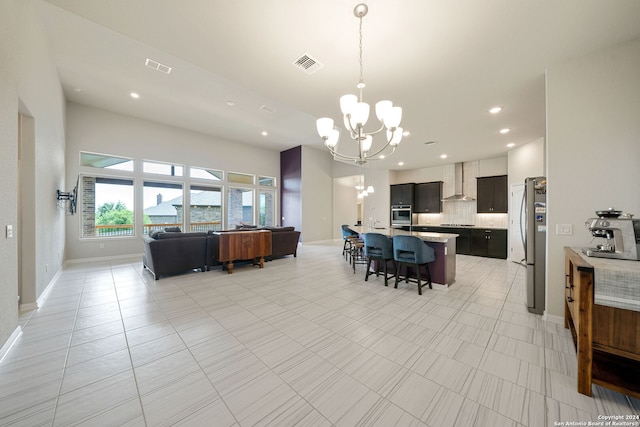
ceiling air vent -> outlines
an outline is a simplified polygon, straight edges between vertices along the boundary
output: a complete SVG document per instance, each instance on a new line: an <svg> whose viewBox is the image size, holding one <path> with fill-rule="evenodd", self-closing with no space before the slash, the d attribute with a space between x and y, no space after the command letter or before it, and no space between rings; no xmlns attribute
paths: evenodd
<svg viewBox="0 0 640 427"><path fill-rule="evenodd" d="M293 62L293 65L302 70L308 74L312 74L319 70L323 65L309 54L305 53L302 55Z"/></svg>
<svg viewBox="0 0 640 427"><path fill-rule="evenodd" d="M277 111L276 109L265 104L265 105L260 106L259 109L266 112L270 113L274 113Z"/></svg>
<svg viewBox="0 0 640 427"><path fill-rule="evenodd" d="M164 73L167 74L171 73L172 68L151 59L147 58L144 64L150 68L151 68Z"/></svg>

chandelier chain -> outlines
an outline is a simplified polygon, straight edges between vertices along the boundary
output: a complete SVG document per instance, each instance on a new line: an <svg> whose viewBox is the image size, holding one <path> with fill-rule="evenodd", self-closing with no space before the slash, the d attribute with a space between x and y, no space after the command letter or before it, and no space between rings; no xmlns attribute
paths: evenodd
<svg viewBox="0 0 640 427"><path fill-rule="evenodd" d="M359 82L361 85L364 83L363 78L363 45L362 41L363 37L362 26L362 17L360 17L359 20L359 58L360 74L360 78ZM362 94L362 86L360 89L360 93Z"/></svg>

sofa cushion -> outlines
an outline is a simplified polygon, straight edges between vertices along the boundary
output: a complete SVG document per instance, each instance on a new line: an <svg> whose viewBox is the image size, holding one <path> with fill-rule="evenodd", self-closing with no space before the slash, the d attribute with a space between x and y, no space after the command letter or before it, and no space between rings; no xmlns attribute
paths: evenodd
<svg viewBox="0 0 640 427"><path fill-rule="evenodd" d="M181 231L180 227L176 226L172 227L165 227L164 230L166 232L181 232Z"/></svg>
<svg viewBox="0 0 640 427"><path fill-rule="evenodd" d="M236 230L251 229L257 229L257 226L255 225L243 224L239 224L241 225L236 225Z"/></svg>
<svg viewBox="0 0 640 427"><path fill-rule="evenodd" d="M282 227L278 227L266 226L262 229L273 231L271 232L279 232L294 231L295 229L296 228L292 226Z"/></svg>
<svg viewBox="0 0 640 427"><path fill-rule="evenodd" d="M158 239L158 235L163 231L160 230L151 230L149 233L149 237L150 237L154 239Z"/></svg>
<svg viewBox="0 0 640 427"><path fill-rule="evenodd" d="M157 237L158 240L170 239L179 238L184 238L204 236L205 238L208 234L204 232L184 232L186 233L179 232L181 233L175 232L160 232Z"/></svg>

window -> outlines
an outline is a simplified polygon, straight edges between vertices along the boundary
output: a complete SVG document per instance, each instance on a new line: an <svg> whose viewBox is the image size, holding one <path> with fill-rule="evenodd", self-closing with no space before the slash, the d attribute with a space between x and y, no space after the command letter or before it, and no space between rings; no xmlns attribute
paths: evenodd
<svg viewBox="0 0 640 427"><path fill-rule="evenodd" d="M211 187L192 185L190 188L190 231L204 231L213 230L218 231L222 229L222 189L217 187Z"/></svg>
<svg viewBox="0 0 640 427"><path fill-rule="evenodd" d="M258 207L259 211L259 226L276 226L276 221L275 214L276 216L275 203L275 191L271 190L265 190L261 189L258 193L259 205Z"/></svg>
<svg viewBox="0 0 640 427"><path fill-rule="evenodd" d="M124 179L104 178L92 176L82 176L82 230L81 234L82 238L103 237L117 237L134 235L134 189L132 180Z"/></svg>
<svg viewBox="0 0 640 427"><path fill-rule="evenodd" d="M175 176L179 177L183 176L183 167L178 165L147 161L143 161L143 172L170 176Z"/></svg>
<svg viewBox="0 0 640 427"><path fill-rule="evenodd" d="M120 157L84 152L80 152L80 162L81 166L86 166L113 170L130 171L134 171L134 161L129 158Z"/></svg>
<svg viewBox="0 0 640 427"><path fill-rule="evenodd" d="M154 230L164 230L165 227L183 227L183 195L182 184L174 183L153 182L145 181L143 185L143 200L144 214L143 212L144 234Z"/></svg>
<svg viewBox="0 0 640 427"><path fill-rule="evenodd" d="M229 172L228 175L227 181L229 182L243 184L248 184L253 185L254 183L254 175L238 173L233 172Z"/></svg>
<svg viewBox="0 0 640 427"><path fill-rule="evenodd" d="M227 216L228 228L235 228L235 226L243 224L253 224L253 197L254 193L253 189L243 188L235 188L228 188L227 197Z"/></svg>
<svg viewBox="0 0 640 427"><path fill-rule="evenodd" d="M275 178L271 177L261 176L258 177L258 182L260 186L264 186L275 187Z"/></svg>
<svg viewBox="0 0 640 427"><path fill-rule="evenodd" d="M222 181L223 177L223 172L218 170L205 169L192 167L190 170L190 177L194 178L217 181Z"/></svg>

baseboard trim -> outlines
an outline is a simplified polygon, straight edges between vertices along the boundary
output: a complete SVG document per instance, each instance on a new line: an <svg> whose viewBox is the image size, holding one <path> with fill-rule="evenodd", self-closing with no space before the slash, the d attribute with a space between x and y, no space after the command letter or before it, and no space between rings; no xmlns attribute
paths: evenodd
<svg viewBox="0 0 640 427"><path fill-rule="evenodd" d="M39 308L38 302L33 302L35 303L20 304L19 307L19 312L24 312L34 310Z"/></svg>
<svg viewBox="0 0 640 427"><path fill-rule="evenodd" d="M549 314L545 311L544 315L544 319L545 321L557 324L564 324L564 317L560 316L557 316Z"/></svg>
<svg viewBox="0 0 640 427"><path fill-rule="evenodd" d="M21 326L17 326L16 328L5 343L0 350L0 365L13 346L15 344L22 334L22 330Z"/></svg>
<svg viewBox="0 0 640 427"><path fill-rule="evenodd" d="M134 259L138 258L142 261L143 254L123 254L125 255L120 255L101 257L74 259L66 260L64 264L75 264L95 262L104 261L118 260L127 259Z"/></svg>

